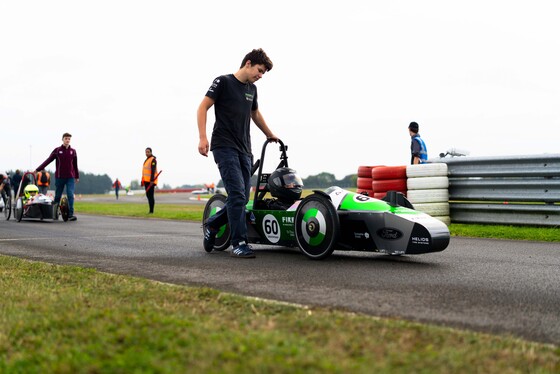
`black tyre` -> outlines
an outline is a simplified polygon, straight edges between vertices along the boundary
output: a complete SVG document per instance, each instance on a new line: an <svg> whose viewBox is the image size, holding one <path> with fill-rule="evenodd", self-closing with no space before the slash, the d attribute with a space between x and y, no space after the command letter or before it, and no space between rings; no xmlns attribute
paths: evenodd
<svg viewBox="0 0 560 374"><path fill-rule="evenodd" d="M203 213L203 226L207 219L212 216L225 207L226 197L221 194L216 194L208 200ZM226 249L230 246L231 234L229 224L226 224L220 227L218 234L217 232L214 248L214 250L218 251L222 251Z"/></svg>
<svg viewBox="0 0 560 374"><path fill-rule="evenodd" d="M68 221L69 215L69 207L68 200L66 196L65 196L61 198L59 205L60 214L62 217L63 221Z"/></svg>
<svg viewBox="0 0 560 374"><path fill-rule="evenodd" d="M21 197L16 200L16 204L14 210L14 218L19 222L22 220L23 216L23 201Z"/></svg>
<svg viewBox="0 0 560 374"><path fill-rule="evenodd" d="M4 215L6 220L9 220L11 216L12 209L11 196L10 197L8 192L8 194L3 193L4 205L4 211L3 209Z"/></svg>
<svg viewBox="0 0 560 374"><path fill-rule="evenodd" d="M308 196L299 205L295 217L295 227L296 239L300 249L306 256L312 259L323 259L330 255L334 250L339 236L340 228L339 221L336 209L327 197L316 193Z"/></svg>

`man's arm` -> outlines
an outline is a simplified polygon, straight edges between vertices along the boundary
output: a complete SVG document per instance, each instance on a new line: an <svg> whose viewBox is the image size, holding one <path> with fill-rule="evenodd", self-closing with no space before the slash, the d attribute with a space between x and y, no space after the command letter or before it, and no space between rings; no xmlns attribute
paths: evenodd
<svg viewBox="0 0 560 374"><path fill-rule="evenodd" d="M251 112L251 117L253 121L257 126L265 135L268 139L275 141L277 141L278 137L272 133L272 132L267 125L259 109L256 110Z"/></svg>
<svg viewBox="0 0 560 374"><path fill-rule="evenodd" d="M207 136L206 130L207 120L207 113L210 108L214 105L215 101L207 96L205 96L199 106L197 113L197 119L199 135L199 141L198 150L200 154L207 157L209 150L209 142Z"/></svg>
<svg viewBox="0 0 560 374"><path fill-rule="evenodd" d="M42 170L46 168L46 166L50 164L56 157L56 148L45 161L38 167L34 170L34 174L38 172L38 170Z"/></svg>

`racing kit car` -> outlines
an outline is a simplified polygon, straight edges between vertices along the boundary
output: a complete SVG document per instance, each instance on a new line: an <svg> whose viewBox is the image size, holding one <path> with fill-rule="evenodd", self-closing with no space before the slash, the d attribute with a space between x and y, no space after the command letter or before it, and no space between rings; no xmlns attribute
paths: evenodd
<svg viewBox="0 0 560 374"><path fill-rule="evenodd" d="M68 220L68 202L66 197L62 197L58 206L53 203L53 199L46 195L39 193L39 189L35 183L35 173L27 172L23 174L21 183L16 194L16 200L13 208L14 212L14 217L19 223L23 219L53 219L57 220L60 214L65 222Z"/></svg>
<svg viewBox="0 0 560 374"><path fill-rule="evenodd" d="M418 254L442 251L448 246L450 239L449 230L443 222L424 213L414 210L413 206L402 193L391 191L381 200L333 186L324 191L314 190L312 194L302 199L301 195L303 184L294 170L288 167L287 147L279 139L280 149L280 163L273 173L263 173L264 158L267 146L271 141L267 140L263 146L261 157L253 166L253 173L258 169L257 183L253 200L246 205L247 237L249 243L294 247L298 247L303 254L312 259L322 259L328 257L335 250L348 250L378 252L393 255ZM226 196L219 194L210 198L205 207L203 218L203 223L211 216L225 207ZM213 250L222 251L230 246L230 227L226 224L219 229Z"/></svg>

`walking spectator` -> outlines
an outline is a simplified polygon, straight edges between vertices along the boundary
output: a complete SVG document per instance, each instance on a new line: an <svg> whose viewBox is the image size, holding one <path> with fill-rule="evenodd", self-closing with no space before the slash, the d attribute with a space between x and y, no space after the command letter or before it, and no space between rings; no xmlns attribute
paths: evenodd
<svg viewBox="0 0 560 374"><path fill-rule="evenodd" d="M122 185L118 178L117 178L113 184L112 186L115 190L116 199L118 200L119 196L119 191L122 187Z"/></svg>
<svg viewBox="0 0 560 374"><path fill-rule="evenodd" d="M15 173L11 178L11 185L14 192L14 199L16 199L18 198L17 193L18 195L18 190L22 179L22 175L20 170L18 168L15 172Z"/></svg>

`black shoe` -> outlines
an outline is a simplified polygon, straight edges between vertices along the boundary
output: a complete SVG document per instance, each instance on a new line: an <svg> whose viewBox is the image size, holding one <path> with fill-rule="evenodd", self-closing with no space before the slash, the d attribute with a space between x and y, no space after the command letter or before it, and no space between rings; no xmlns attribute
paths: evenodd
<svg viewBox="0 0 560 374"><path fill-rule="evenodd" d="M244 242L241 242L238 246L233 248L231 254L232 257L245 258L254 258L256 257L254 252L251 247Z"/></svg>
<svg viewBox="0 0 560 374"><path fill-rule="evenodd" d="M204 233L203 246L206 252L212 252L215 242L216 236L219 230L215 229L210 226L205 226L204 229Z"/></svg>
<svg viewBox="0 0 560 374"><path fill-rule="evenodd" d="M68 219L68 221L76 221L77 219L77 217L75 216L70 216Z"/></svg>

